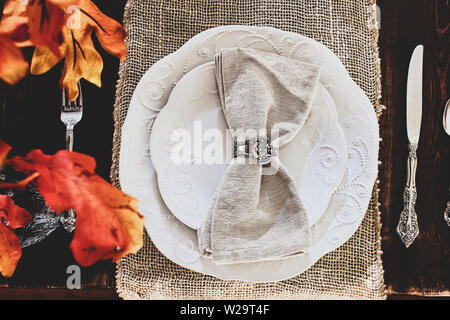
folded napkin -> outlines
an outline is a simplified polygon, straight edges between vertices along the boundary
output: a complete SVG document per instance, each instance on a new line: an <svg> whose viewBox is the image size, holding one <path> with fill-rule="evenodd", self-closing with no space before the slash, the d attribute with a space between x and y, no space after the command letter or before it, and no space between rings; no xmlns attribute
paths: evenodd
<svg viewBox="0 0 450 320"><path fill-rule="evenodd" d="M243 161L241 157L232 158L216 191L204 222L198 231L199 248L203 255L212 257L217 264L227 264L275 259L295 254L302 254L307 250L311 242L307 215L298 194L295 184L287 171L275 156L271 158L270 167L277 170L269 170L256 158ZM234 48L222 50L215 58L215 69L218 87L224 114L235 141L246 141L247 149L262 130L272 142L272 148L279 147L289 142L301 128L309 113L317 85L320 72L319 67L277 55L249 49ZM272 129L277 129L277 138L272 133ZM266 150L266 146L261 143L260 148Z"/></svg>

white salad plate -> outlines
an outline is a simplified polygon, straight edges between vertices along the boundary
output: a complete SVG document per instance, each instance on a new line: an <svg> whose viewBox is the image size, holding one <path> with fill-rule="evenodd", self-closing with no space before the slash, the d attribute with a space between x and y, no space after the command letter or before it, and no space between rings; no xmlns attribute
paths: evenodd
<svg viewBox="0 0 450 320"><path fill-rule="evenodd" d="M305 271L324 255L340 246L354 234L363 219L369 203L373 186L377 175L378 163L379 136L377 119L372 105L362 89L355 84L337 56L325 46L309 38L293 33L267 27L225 26L207 30L195 36L179 49L156 63L144 74L134 92L122 131L119 171L121 187L127 193L139 200L139 211L146 217L145 226L152 241L162 254L175 263L191 270L226 280L244 280L262 282L278 281L290 278ZM278 54L292 58L299 58L322 67L320 82L329 93L336 107L338 122L342 129L347 142L347 164L344 176L332 196L326 209L319 219L310 229L313 236L312 245L307 253L279 260L228 265L216 265L212 259L201 257L198 248L196 230L188 227L175 217L166 206L160 194L156 174L150 156L150 143L151 129L157 115L166 104L171 93L177 82L186 74L198 66L212 61L221 48L246 47Z"/></svg>
<svg viewBox="0 0 450 320"><path fill-rule="evenodd" d="M197 230L204 220L216 189L225 171L227 161L231 156L231 138L223 113L218 92L213 61L196 67L182 78L173 89L166 105L160 112L153 125L150 143L151 160L156 171L160 193L169 210L186 225ZM282 163L287 169L298 187L300 197L308 215L310 226L316 223L326 208L333 192L339 184L345 172L347 159L347 144L341 128L338 123L336 108L332 99L323 86L319 84L311 111L303 127L293 140L279 149L279 156ZM178 135L183 132L183 139Z"/></svg>

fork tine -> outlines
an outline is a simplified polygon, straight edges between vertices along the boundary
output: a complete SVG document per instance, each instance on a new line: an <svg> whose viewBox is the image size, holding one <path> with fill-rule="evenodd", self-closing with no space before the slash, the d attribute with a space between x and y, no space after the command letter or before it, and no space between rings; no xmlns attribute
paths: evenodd
<svg viewBox="0 0 450 320"><path fill-rule="evenodd" d="M66 93L64 88L62 88L62 110L66 109Z"/></svg>
<svg viewBox="0 0 450 320"><path fill-rule="evenodd" d="M78 88L79 90L78 101L81 108L83 107L83 101L82 90L80 81L78 81Z"/></svg>
<svg viewBox="0 0 450 320"><path fill-rule="evenodd" d="M74 101L69 101L67 97L67 92L65 88L62 89L62 102L61 107L62 105L62 111L73 110L78 110L82 111L83 105L82 89L80 80L77 84L78 85L79 93L77 97Z"/></svg>

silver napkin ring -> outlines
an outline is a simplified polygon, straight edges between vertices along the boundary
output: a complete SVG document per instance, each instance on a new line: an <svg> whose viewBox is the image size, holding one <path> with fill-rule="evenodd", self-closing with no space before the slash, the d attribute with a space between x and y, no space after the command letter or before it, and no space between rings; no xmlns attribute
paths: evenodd
<svg viewBox="0 0 450 320"><path fill-rule="evenodd" d="M238 141L236 138L234 141L233 154L233 158L242 157L251 159L257 163L264 165L270 163L272 157L276 156L277 150L273 146L270 139L263 137L255 137L257 138L247 139L244 141Z"/></svg>

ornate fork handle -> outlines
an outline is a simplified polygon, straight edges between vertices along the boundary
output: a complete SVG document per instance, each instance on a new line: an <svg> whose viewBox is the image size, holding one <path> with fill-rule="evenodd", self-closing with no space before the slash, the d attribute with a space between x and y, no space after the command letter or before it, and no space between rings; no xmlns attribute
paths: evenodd
<svg viewBox="0 0 450 320"><path fill-rule="evenodd" d="M75 230L76 216L75 211L71 209L68 210L59 215L60 220L64 228L67 232L72 232ZM66 127L66 149L70 151L74 150L73 149L74 131L74 124L67 124Z"/></svg>
<svg viewBox="0 0 450 320"><path fill-rule="evenodd" d="M72 151L73 149L74 131L74 127L73 125L71 126L67 126L66 129L66 149Z"/></svg>
<svg viewBox="0 0 450 320"><path fill-rule="evenodd" d="M417 153L416 153L418 145L415 142L408 145L409 153L407 165L407 180L405 189L403 195L404 208L401 213L399 222L397 226L397 232L405 246L409 247L418 235L419 231L417 216L415 209L415 205L417 197L416 183L415 181L417 165Z"/></svg>

